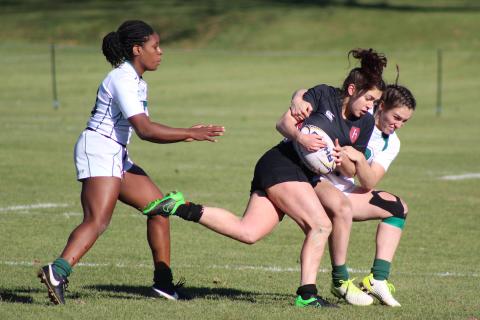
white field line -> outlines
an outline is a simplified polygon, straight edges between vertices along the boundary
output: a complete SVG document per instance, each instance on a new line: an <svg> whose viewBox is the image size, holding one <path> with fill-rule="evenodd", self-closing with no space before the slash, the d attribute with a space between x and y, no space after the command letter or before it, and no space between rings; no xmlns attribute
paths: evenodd
<svg viewBox="0 0 480 320"><path fill-rule="evenodd" d="M70 219L70 217L73 217L82 216L83 214L79 212L63 212L63 216L68 219Z"/></svg>
<svg viewBox="0 0 480 320"><path fill-rule="evenodd" d="M34 210L54 208L63 208L71 206L65 203L37 203L39 204L20 205L16 205L4 207L0 207L0 214L4 213L7 214L32 214ZM62 215L64 218L69 219L72 217L84 216L82 212L66 211L67 212L53 213L54 214ZM144 217L139 213L130 213L132 214L122 215L119 217L133 217L137 218L140 217Z"/></svg>
<svg viewBox="0 0 480 320"><path fill-rule="evenodd" d="M68 204L62 203L37 203L39 204L21 205L12 206L4 207L0 207L0 212L24 211L28 212L30 210L40 209L49 208L68 207Z"/></svg>
<svg viewBox="0 0 480 320"><path fill-rule="evenodd" d="M261 265L210 265L205 268L212 269L218 269L240 271L260 271L278 273L296 273L300 271L300 267L259 266ZM80 267L95 268L101 267L128 268L134 268L151 269L152 267L151 263L145 264L142 263L138 264L127 264L123 262L115 263L95 263L87 262L83 263L81 262L76 266ZM398 274L406 274L416 276L445 277L480 277L480 273L475 272L473 273L469 273L446 271L444 272L419 273L403 272L395 272ZM35 266L40 266L39 262L19 261L0 261L0 265L11 266L15 267L20 266L30 267ZM347 268L349 272L355 274L365 274L371 271L368 269ZM177 265L176 268L198 268L198 266L190 265ZM319 273L331 273L330 269L323 268L319 269Z"/></svg>
<svg viewBox="0 0 480 320"><path fill-rule="evenodd" d="M467 174L455 175L449 175L440 177L441 180L457 180L476 179L480 179L480 173L465 173Z"/></svg>

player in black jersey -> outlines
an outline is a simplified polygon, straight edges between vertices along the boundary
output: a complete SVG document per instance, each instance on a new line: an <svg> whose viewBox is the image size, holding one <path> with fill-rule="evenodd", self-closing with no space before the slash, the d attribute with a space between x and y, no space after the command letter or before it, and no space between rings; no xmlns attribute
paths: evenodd
<svg viewBox="0 0 480 320"><path fill-rule="evenodd" d="M168 215L176 215L186 220L197 222L216 232L248 244L254 243L272 231L286 213L299 225L306 236L301 251L301 277L295 304L300 307L311 306L320 307L333 306L318 295L316 280L318 270L323 252L332 228L331 222L310 183L313 173L304 167L294 149L291 141L282 141L264 154L257 162L251 186L251 195L244 216L240 218L224 209L201 206L186 202L180 192L170 194L151 211L155 214ZM341 122L342 128L337 136L343 143L347 140L367 144L374 122L366 113L375 100L379 98L384 87L382 73L386 63L386 58L372 50L357 49L350 52L357 59L361 60L361 67L352 69L340 90L325 86L319 86L320 90L325 90L331 96L327 102L331 104L331 112L335 120L345 117ZM296 130L289 136L299 141L308 148L319 148L326 145L317 135L303 135ZM348 171L355 167L350 163L342 163L342 154L337 154L341 170ZM287 110L277 125L281 132L281 122L288 121L295 122ZM321 92L313 90L312 100ZM323 97L328 98L326 93Z"/></svg>
<svg viewBox="0 0 480 320"><path fill-rule="evenodd" d="M337 145L346 146L351 146L363 153L366 148L374 127L374 118L369 112L373 107L375 101L379 100L385 87L383 80L374 74L373 76L363 76L360 68L353 70L344 82L342 90L325 85L319 85L310 89L303 95L303 99L311 105L309 116L305 119L304 124L311 124L323 129ZM352 222L352 212L350 206L339 206L339 210L329 210L328 214L332 221L332 232L329 238L333 285L331 291L336 295L345 298L349 303L357 305L368 305L373 303L373 299L356 287L349 277L346 264L346 255ZM284 115L277 125L278 130L286 137L304 146L307 150L314 151L318 150L311 142L306 140L297 128L299 119L294 117L289 109ZM347 157L339 153L338 156L342 158L338 170L343 176L352 177L355 173L355 164ZM320 197L321 202L330 195L342 192L328 183L314 183L315 191L323 196ZM357 51L353 50L349 52L355 57L366 55L368 51ZM386 65L386 58L383 63Z"/></svg>

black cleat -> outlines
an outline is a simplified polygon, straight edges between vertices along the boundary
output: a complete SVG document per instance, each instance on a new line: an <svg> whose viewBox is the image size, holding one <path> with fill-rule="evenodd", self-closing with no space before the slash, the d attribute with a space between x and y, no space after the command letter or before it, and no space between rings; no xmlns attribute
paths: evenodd
<svg viewBox="0 0 480 320"><path fill-rule="evenodd" d="M48 295L52 303L56 305L61 304L65 304L64 293L68 285L68 280L55 272L52 264L44 266L38 271L38 277L40 278L41 282L45 284L48 290Z"/></svg>
<svg viewBox="0 0 480 320"><path fill-rule="evenodd" d="M152 287L152 293L154 297L158 297L163 298L170 300L188 300L191 298L179 289L183 287L184 283L183 281L179 281L177 284L173 284L173 282L165 283L155 283Z"/></svg>

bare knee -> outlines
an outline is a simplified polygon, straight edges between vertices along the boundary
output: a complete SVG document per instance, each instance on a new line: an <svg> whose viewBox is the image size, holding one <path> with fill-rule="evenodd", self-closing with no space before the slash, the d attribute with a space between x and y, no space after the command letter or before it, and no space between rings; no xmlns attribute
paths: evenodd
<svg viewBox="0 0 480 320"><path fill-rule="evenodd" d="M256 243L259 239L259 237L254 234L251 233L251 232L245 231L241 236L241 237L240 241L245 244L250 245L252 245Z"/></svg>
<svg viewBox="0 0 480 320"><path fill-rule="evenodd" d="M332 225L331 221L327 218L323 219L314 219L308 222L306 226L305 233L306 234L312 234L316 236L327 237L329 236L332 230Z"/></svg>
<svg viewBox="0 0 480 320"><path fill-rule="evenodd" d="M353 213L352 206L349 200L348 199L344 199L339 202L333 209L329 210L329 211L331 218L336 220L340 219L342 220L351 222L353 218Z"/></svg>
<svg viewBox="0 0 480 320"><path fill-rule="evenodd" d="M82 224L86 225L99 236L106 230L110 222L110 219L102 219L96 218L98 219L88 218L90 219L85 219L82 223Z"/></svg>
<svg viewBox="0 0 480 320"><path fill-rule="evenodd" d="M263 238L267 233L261 230L256 230L249 227L244 227L242 228L241 228L238 240L245 244L252 245L254 244Z"/></svg>

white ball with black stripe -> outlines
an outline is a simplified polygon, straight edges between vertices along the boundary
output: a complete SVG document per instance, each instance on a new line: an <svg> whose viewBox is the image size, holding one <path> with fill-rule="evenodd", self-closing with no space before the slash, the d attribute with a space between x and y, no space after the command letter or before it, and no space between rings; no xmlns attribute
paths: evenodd
<svg viewBox="0 0 480 320"><path fill-rule="evenodd" d="M336 165L333 155L334 142L332 140L322 129L313 125L306 125L301 128L300 132L304 134L315 134L321 136L323 140L327 145L324 147L314 152L310 152L301 145L296 142L293 143L296 150L300 158L307 168L313 172L317 174L326 174L330 173L335 169Z"/></svg>

